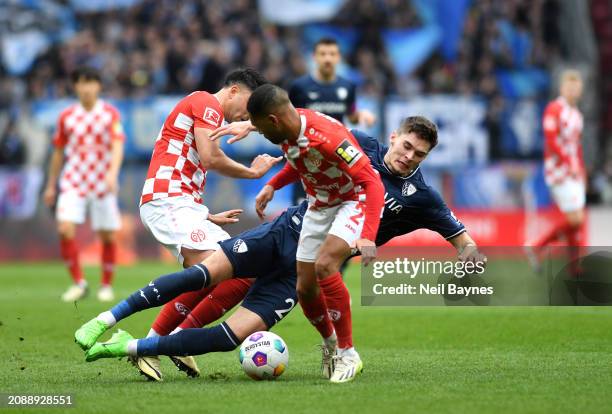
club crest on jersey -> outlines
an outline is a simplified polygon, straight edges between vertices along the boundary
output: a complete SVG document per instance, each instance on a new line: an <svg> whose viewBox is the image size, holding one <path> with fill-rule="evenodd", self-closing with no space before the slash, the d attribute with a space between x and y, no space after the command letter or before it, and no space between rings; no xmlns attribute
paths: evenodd
<svg viewBox="0 0 612 414"><path fill-rule="evenodd" d="M242 239L239 239L235 241L235 242L232 249L234 253L244 253L248 251L248 248L246 244Z"/></svg>
<svg viewBox="0 0 612 414"><path fill-rule="evenodd" d="M336 150L335 152L351 167L362 157L363 153L353 146L348 140L344 140Z"/></svg>
<svg viewBox="0 0 612 414"><path fill-rule="evenodd" d="M417 190L413 184L408 182L405 182L402 188L402 195L405 196L410 196L416 192Z"/></svg>
<svg viewBox="0 0 612 414"><path fill-rule="evenodd" d="M348 92L347 88L343 87L339 87L336 92L339 99L343 100L347 98L348 94Z"/></svg>
<svg viewBox="0 0 612 414"><path fill-rule="evenodd" d="M204 113L204 118L203 116L204 121L208 122L215 125L219 124L221 117L219 113L214 109L209 107L206 107Z"/></svg>
<svg viewBox="0 0 612 414"><path fill-rule="evenodd" d="M314 100L318 99L319 97L319 93L314 91L310 91L312 92L308 92L308 95L309 99Z"/></svg>

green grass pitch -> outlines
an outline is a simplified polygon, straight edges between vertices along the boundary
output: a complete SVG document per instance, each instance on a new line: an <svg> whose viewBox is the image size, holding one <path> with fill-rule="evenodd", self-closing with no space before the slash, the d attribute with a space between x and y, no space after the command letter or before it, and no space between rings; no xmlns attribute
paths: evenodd
<svg viewBox="0 0 612 414"><path fill-rule="evenodd" d="M73 341L73 332L79 325L106 308L95 300L98 269L86 269L94 289L91 297L75 305L61 303L58 298L69 282L63 266L58 264L0 265L0 393L73 394L75 405L74 412L101 413L118 412L204 412L208 413L265 412L405 413L414 412L477 413L612 412L612 309L606 308L516 307L512 308L442 307L397 307L377 308L360 306L358 268L352 267L347 278L354 299L353 312L355 341L364 361L364 373L354 383L337 385L328 383L319 376L318 336L298 308L273 330L285 339L291 352L288 371L276 382L255 382L242 374L236 352L196 357L204 374L198 379L187 378L175 369L168 359L162 360L165 379L163 383L146 382L125 360L102 360L86 364L83 353ZM174 266L147 263L136 266L118 268L116 292L120 299L159 275L176 270ZM145 336L157 310L148 310L121 322L118 326L137 336ZM24 408L6 412L36 412L40 409ZM61 412L52 407L48 412Z"/></svg>

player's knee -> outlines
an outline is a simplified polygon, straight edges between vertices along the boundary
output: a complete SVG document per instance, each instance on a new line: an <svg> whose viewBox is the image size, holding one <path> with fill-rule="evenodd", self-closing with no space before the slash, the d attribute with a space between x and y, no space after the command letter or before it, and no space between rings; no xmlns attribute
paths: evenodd
<svg viewBox="0 0 612 414"><path fill-rule="evenodd" d="M102 231L98 233L101 241L106 244L114 242L116 237L115 232L111 231Z"/></svg>
<svg viewBox="0 0 612 414"><path fill-rule="evenodd" d="M569 225L574 229L576 229L582 226L584 219L584 215L580 212L574 212L576 213L568 214L567 216L567 220Z"/></svg>
<svg viewBox="0 0 612 414"><path fill-rule="evenodd" d="M71 239L75 237L75 233L76 233L74 224L73 223L63 222L59 222L57 228L58 232L61 238L66 239Z"/></svg>
<svg viewBox="0 0 612 414"><path fill-rule="evenodd" d="M338 265L336 260L331 256L325 254L320 256L317 260L315 264L315 272L318 279L323 279L330 275L334 273L338 270Z"/></svg>
<svg viewBox="0 0 612 414"><path fill-rule="evenodd" d="M299 301L304 302L309 302L315 299L318 293L318 284L314 284L313 286L303 284L296 286L296 291Z"/></svg>

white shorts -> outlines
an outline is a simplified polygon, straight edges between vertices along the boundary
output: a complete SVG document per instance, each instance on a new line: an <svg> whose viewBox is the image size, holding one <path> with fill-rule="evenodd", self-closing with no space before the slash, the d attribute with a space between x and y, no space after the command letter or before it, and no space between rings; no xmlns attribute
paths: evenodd
<svg viewBox="0 0 612 414"><path fill-rule="evenodd" d="M553 199L561 211L565 213L581 210L584 208L585 204L586 193L585 184L580 180L568 178L560 183L549 186L550 191Z"/></svg>
<svg viewBox="0 0 612 414"><path fill-rule="evenodd" d="M150 201L140 206L140 214L142 222L147 230L151 232L155 239L167 248L182 265L183 258L180 252L182 247L200 251L219 250L218 242L230 238L229 234L220 227L207 219L209 212L207 207L194 201L191 196L179 196Z"/></svg>
<svg viewBox="0 0 612 414"><path fill-rule="evenodd" d="M297 249L296 258L298 261L311 263L315 262L320 248L328 234L332 234L342 239L347 243L349 247L354 247L356 242L361 236L365 220L364 205L355 201L347 201L337 206L320 209L316 209L309 207L304 217L299 244Z"/></svg>
<svg viewBox="0 0 612 414"><path fill-rule="evenodd" d="M75 191L65 191L59 193L56 209L56 220L63 222L69 222L79 224L85 223L87 209L89 209L89 215L93 230L97 231L101 230L106 231L115 231L121 229L121 218L116 195L111 193L107 194L101 198L94 196L81 197Z"/></svg>

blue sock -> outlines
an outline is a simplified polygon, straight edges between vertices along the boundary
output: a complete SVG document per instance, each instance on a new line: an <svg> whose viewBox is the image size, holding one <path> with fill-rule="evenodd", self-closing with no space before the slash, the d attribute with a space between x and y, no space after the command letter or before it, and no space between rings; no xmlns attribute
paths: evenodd
<svg viewBox="0 0 612 414"><path fill-rule="evenodd" d="M115 306L110 311L117 322L139 311L163 305L183 293L202 289L210 284L210 278L208 270L203 264L198 264L178 272L159 277Z"/></svg>
<svg viewBox="0 0 612 414"><path fill-rule="evenodd" d="M187 329L180 331L175 334L166 336L152 338L139 339L137 343L137 356L150 356L159 355L176 356L199 355L211 352L226 352L235 349L240 343L233 332L225 322L219 325L209 328L201 328Z"/></svg>

